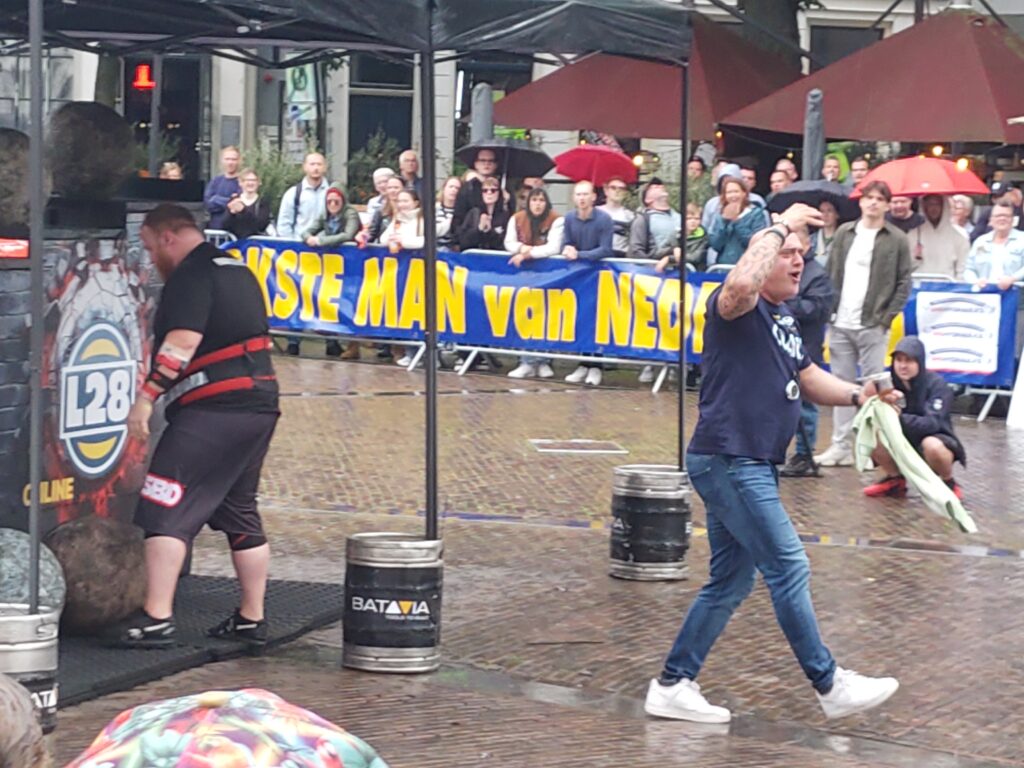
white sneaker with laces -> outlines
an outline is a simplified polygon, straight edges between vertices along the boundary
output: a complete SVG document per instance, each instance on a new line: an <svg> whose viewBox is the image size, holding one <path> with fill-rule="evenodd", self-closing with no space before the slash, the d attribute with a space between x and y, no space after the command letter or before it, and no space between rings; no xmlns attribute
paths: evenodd
<svg viewBox="0 0 1024 768"><path fill-rule="evenodd" d="M582 383L588 374L588 368L583 365L579 365L574 371L565 377L565 382L577 384Z"/></svg>
<svg viewBox="0 0 1024 768"><path fill-rule="evenodd" d="M603 371L599 368L590 368L585 379L585 384L591 386L598 386L601 384L603 377Z"/></svg>
<svg viewBox="0 0 1024 768"><path fill-rule="evenodd" d="M882 704L895 693L899 686L898 680L891 677L874 678L861 675L851 670L846 670L837 666L834 675L833 686L830 692L824 695L816 693L817 697L827 719L834 719L862 712Z"/></svg>
<svg viewBox="0 0 1024 768"><path fill-rule="evenodd" d="M851 450L841 445L833 444L825 451L814 457L816 463L821 466L830 467L837 467L852 466L854 462Z"/></svg>
<svg viewBox="0 0 1024 768"><path fill-rule="evenodd" d="M521 363L520 365L512 370L508 374L508 378L521 379L536 376L536 369L532 364L526 363Z"/></svg>
<svg viewBox="0 0 1024 768"><path fill-rule="evenodd" d="M537 372L537 376L542 379L548 379L554 377L554 372L552 368L549 364L545 363L538 364Z"/></svg>
<svg viewBox="0 0 1024 768"><path fill-rule="evenodd" d="M693 681L684 679L671 686L662 686L657 679L651 679L643 710L648 714L657 717L713 724L728 723L731 717L730 710L709 704L700 691L700 686Z"/></svg>
<svg viewBox="0 0 1024 768"><path fill-rule="evenodd" d="M403 367L407 367L411 364L413 359L410 355L406 354L396 361L396 365Z"/></svg>
<svg viewBox="0 0 1024 768"><path fill-rule="evenodd" d="M645 365L639 375L638 382L643 384L652 383L655 377L653 366L649 365Z"/></svg>

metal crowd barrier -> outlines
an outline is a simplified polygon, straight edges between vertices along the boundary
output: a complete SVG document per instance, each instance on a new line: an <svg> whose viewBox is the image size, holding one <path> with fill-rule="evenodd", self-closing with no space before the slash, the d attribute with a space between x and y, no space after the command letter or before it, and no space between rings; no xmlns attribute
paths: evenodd
<svg viewBox="0 0 1024 768"><path fill-rule="evenodd" d="M572 361L580 363L595 362L637 367L658 366L659 370L652 385L652 394L658 394L671 370L679 367L675 364L616 357L550 352L501 347L455 344L445 348L467 354L455 372L461 376L468 372L476 358L481 354L517 357L536 357ZM426 342L352 335L300 332L288 330L271 330L273 335L306 339L356 341L416 348L407 370L412 371L420 364L426 351ZM966 386L964 394L988 396L977 418L978 423L985 421L998 396L1012 396L1012 389ZM953 283L958 282L946 274L918 272L911 275L914 282L940 282ZM205 230L207 239L219 245L236 240L231 233L220 230ZM511 256L505 251L469 250L464 253L507 259ZM651 265L652 260L621 258L611 258L602 261ZM703 271L712 274L729 272L735 265L715 264ZM293 238L258 236L250 239L272 242L295 242ZM685 264L686 271L694 274L697 270L690 264ZM1024 314L1024 301L1018 309L1019 315ZM547 258L564 260L564 256L556 255ZM219 243L211 239L226 236ZM1024 281L1016 286L1024 289Z"/></svg>
<svg viewBox="0 0 1024 768"><path fill-rule="evenodd" d="M204 229L204 236L206 241L218 247L221 247L226 244L237 240L236 236L232 233L228 231L219 229Z"/></svg>

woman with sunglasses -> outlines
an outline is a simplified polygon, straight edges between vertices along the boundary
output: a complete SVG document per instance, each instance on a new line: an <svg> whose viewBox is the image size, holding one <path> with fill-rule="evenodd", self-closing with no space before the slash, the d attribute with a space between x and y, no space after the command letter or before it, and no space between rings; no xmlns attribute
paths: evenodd
<svg viewBox="0 0 1024 768"><path fill-rule="evenodd" d="M497 178L484 178L481 184L482 204L470 209L463 221L457 235L459 247L463 251L473 249L503 251L504 241L510 218L510 211Z"/></svg>

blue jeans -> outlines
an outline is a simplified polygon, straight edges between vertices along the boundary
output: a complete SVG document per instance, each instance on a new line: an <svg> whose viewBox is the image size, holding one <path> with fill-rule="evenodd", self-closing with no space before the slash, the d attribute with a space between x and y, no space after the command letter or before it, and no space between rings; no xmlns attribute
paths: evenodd
<svg viewBox="0 0 1024 768"><path fill-rule="evenodd" d="M691 605L678 636L666 660L661 680L669 684L684 678L695 681L710 649L739 605L754 587L756 571L760 571L770 592L777 619L803 671L818 692L830 691L836 662L821 640L809 589L810 566L802 544L779 498L776 470L770 462L733 456L688 454L686 464L691 483L704 502L711 555L710 577Z"/></svg>
<svg viewBox="0 0 1024 768"><path fill-rule="evenodd" d="M819 412L817 405L806 400L802 400L800 412L800 427L797 431L796 438L796 451L797 455L813 456L816 443ZM806 441L803 439L806 434Z"/></svg>

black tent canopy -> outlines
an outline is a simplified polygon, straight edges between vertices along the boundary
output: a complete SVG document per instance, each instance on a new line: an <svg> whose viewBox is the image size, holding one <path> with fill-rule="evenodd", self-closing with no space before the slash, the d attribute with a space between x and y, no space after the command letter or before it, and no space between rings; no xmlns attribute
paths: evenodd
<svg viewBox="0 0 1024 768"><path fill-rule="evenodd" d="M680 2L665 0L172 0L43 0L45 24L44 41L51 45L113 50L127 46L164 50L202 46L233 49L266 45L299 48L352 49L415 53L441 50L576 54L597 51L684 64L690 51L689 13ZM0 38L27 38L28 27L27 0L0 0Z"/></svg>
<svg viewBox="0 0 1024 768"><path fill-rule="evenodd" d="M679 0L0 0L0 40L27 40L30 54L30 186L30 261L32 272L30 494L29 526L32 539L29 592L32 612L38 610L39 491L41 476L42 428L41 399L43 279L43 89L42 50L44 46L81 48L96 52L150 51L156 53L199 49L252 59L252 49L265 46L287 49L340 51L353 50L419 56L422 129L422 169L424 189L435 189L434 54L440 51L502 51L526 54L581 54L603 52L682 65L683 106L680 117L684 151L687 145L686 113L687 67L692 38L689 12ZM424 197L425 243L426 441L426 537L437 538L436 284L436 237L433 195ZM679 468L684 459L683 385L679 395ZM686 197L686 165L680 162L681 200ZM685 365L685 343L680 343L680 366Z"/></svg>

